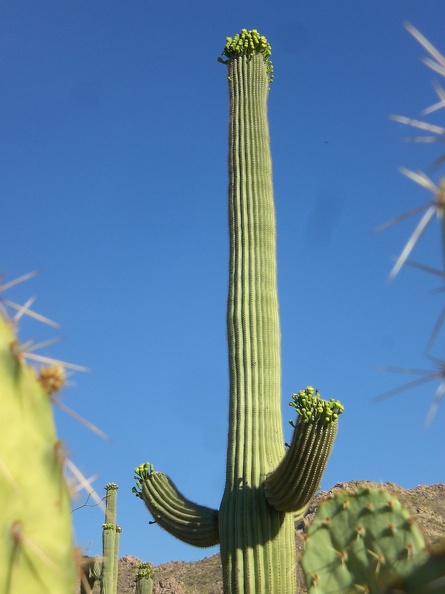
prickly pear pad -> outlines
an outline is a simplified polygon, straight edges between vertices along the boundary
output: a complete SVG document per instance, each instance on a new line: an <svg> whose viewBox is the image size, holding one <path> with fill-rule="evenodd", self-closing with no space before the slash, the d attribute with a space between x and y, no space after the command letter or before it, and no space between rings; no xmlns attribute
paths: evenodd
<svg viewBox="0 0 445 594"><path fill-rule="evenodd" d="M396 575L404 576L428 557L424 550L425 543L421 532L397 499L378 489L365 489L353 494L343 492L321 504L313 522L308 530L302 562L306 578L309 594L318 594L359 592L382 593Z"/></svg>
<svg viewBox="0 0 445 594"><path fill-rule="evenodd" d="M0 594L19 594L26 592L36 594L71 594L74 590L75 576L69 496L63 473L63 449L55 434L51 402L47 393L38 382L32 369L27 366L16 350L17 339L10 324L0 315L0 511Z"/></svg>
<svg viewBox="0 0 445 594"><path fill-rule="evenodd" d="M417 567L408 575L402 579L398 578L388 589L387 594L418 594L425 591L429 594L443 594L445 590L445 542L440 549L431 551L426 562Z"/></svg>

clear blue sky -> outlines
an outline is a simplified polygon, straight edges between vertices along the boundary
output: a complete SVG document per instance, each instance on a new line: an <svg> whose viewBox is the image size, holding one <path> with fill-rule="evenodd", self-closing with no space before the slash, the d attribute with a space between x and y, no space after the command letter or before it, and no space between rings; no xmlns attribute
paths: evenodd
<svg viewBox="0 0 445 594"><path fill-rule="evenodd" d="M414 218L374 236L370 229L432 197L398 172L399 166L424 170L440 153L441 145L403 144L402 138L413 131L388 119L391 112L419 118L422 109L437 101L431 82L439 77L420 62L425 52L403 27L409 21L444 51L445 6L435 0L352 1L261 1L123 2L50 0L43 2L16 0L0 6L0 77L2 268L9 280L37 268L39 276L8 292L7 297L21 303L37 294L36 310L62 324L65 341L42 350L44 354L89 367L93 372L74 375L60 399L112 437L108 443L56 409L59 432L77 466L87 476L100 475L95 484L100 494L108 481L119 484L118 520L122 527L121 555L130 554L155 563L203 558L217 551L193 549L147 522L152 518L131 492L134 467L147 460L171 477L186 497L218 508L224 485L228 380L225 317L228 259L227 210L227 145L228 97L225 67L215 61L228 37L244 28L256 28L270 40L275 71L269 106L278 230L278 272L282 332L283 418L287 438L292 410L287 406L292 393L311 383L326 397L340 398L347 407L322 487L353 479L395 482L405 487L444 482L444 405L427 432L423 425L437 385L433 383L377 404L372 398L413 378L379 371L378 366L430 367L422 352L443 303L443 295L430 292L441 284L432 276L406 267L393 282L387 282L393 256L400 252L415 224ZM101 552L102 511L85 507L73 513L77 541L92 554ZM414 259L440 267L437 221L415 249ZM23 320L20 338L45 340L59 334L48 327ZM444 335L440 335L434 353L441 357ZM443 110L428 120L445 122Z"/></svg>

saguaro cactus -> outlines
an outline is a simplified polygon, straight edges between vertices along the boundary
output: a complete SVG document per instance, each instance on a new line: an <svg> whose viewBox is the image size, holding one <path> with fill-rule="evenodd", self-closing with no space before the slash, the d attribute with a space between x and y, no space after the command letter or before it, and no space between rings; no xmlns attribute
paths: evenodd
<svg viewBox="0 0 445 594"><path fill-rule="evenodd" d="M100 590L101 594L116 594L118 582L118 562L120 534L122 530L120 526L116 524L117 492L119 487L114 483L108 483L105 487L106 492L105 517L105 521L102 525L102 535L103 555L84 559L82 564L84 589L87 590L85 583L89 585L88 593L98 581L100 584Z"/></svg>
<svg viewBox="0 0 445 594"><path fill-rule="evenodd" d="M64 476L63 465L64 461L63 444L56 438L50 394L53 388L49 373L38 376L25 362L24 353L15 334L14 323L4 318L0 310L0 399L1 403L0 428L0 594L32 593L37 594L73 594L76 574L72 544L71 512L68 488Z"/></svg>
<svg viewBox="0 0 445 594"><path fill-rule="evenodd" d="M105 488L107 494L106 497L105 523L103 525L103 555L101 581L101 594L117 594L118 563L119 541L120 539L121 527L116 524L116 514L117 494L118 486L113 483L108 483Z"/></svg>
<svg viewBox="0 0 445 594"><path fill-rule="evenodd" d="M152 594L153 586L153 566L149 563L140 563L136 577L136 594Z"/></svg>
<svg viewBox="0 0 445 594"><path fill-rule="evenodd" d="M310 387L295 395L293 404L300 413L291 445L285 453L280 401L281 397L280 338L276 275L275 217L267 108L268 91L272 76L269 43L255 31L243 31L233 39L228 38L221 60L227 65L230 97L229 146L229 217L230 239L229 291L227 313L230 382L228 443L225 490L219 511L199 506L187 500L164 474L156 472L148 463L135 469L137 485L133 490L144 502L158 523L180 539L197 546L208 546L220 543L225 593L294 594L296 590L294 523L295 512L302 511L317 488L332 447L337 428L337 418L343 407L337 401L323 402L317 391Z"/></svg>

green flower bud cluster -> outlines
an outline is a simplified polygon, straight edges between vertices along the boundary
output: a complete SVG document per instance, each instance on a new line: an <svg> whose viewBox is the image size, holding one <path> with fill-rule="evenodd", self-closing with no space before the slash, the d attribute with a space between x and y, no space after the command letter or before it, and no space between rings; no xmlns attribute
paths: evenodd
<svg viewBox="0 0 445 594"><path fill-rule="evenodd" d="M344 411L344 407L338 400L332 399L329 401L322 399L318 391L309 385L305 390L301 390L296 394L291 395L293 400L289 405L295 408L302 419L306 421L315 421L322 420L327 423L333 422L337 420L339 416Z"/></svg>
<svg viewBox="0 0 445 594"><path fill-rule="evenodd" d="M233 38L229 37L226 38L226 44L221 55L226 57L227 61L218 56L218 61L227 64L229 60L244 55L250 60L255 53L261 53L267 66L267 73L271 83L273 79L273 66L270 59L271 51L271 46L265 37L260 35L256 29L250 30L242 29L240 33Z"/></svg>
<svg viewBox="0 0 445 594"><path fill-rule="evenodd" d="M117 490L119 488L117 484L113 483L109 483L105 486L105 490Z"/></svg>
<svg viewBox="0 0 445 594"><path fill-rule="evenodd" d="M153 568L152 564L148 563L141 563L138 568L138 571L136 577L136 581L139 581L145 578L146 579L153 578Z"/></svg>
<svg viewBox="0 0 445 594"><path fill-rule="evenodd" d="M137 497L142 498L142 485L145 480L150 477L150 476L154 471L154 466L147 462L142 464L134 469L135 474L134 478L136 481L136 486L132 488L132 493L134 493Z"/></svg>

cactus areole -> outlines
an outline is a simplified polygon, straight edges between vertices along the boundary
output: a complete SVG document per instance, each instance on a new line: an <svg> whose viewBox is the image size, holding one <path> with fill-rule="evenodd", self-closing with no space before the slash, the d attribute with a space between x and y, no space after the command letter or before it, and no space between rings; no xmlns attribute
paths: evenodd
<svg viewBox="0 0 445 594"><path fill-rule="evenodd" d="M292 442L286 452L282 425L281 404L280 336L276 273L276 236L269 133L267 114L267 98L272 77L271 50L267 40L255 30L242 30L239 35L228 39L219 61L227 65L230 101L229 124L229 217L230 240L229 289L227 307L227 325L230 381L228 442L225 489L219 511L199 506L182 496L170 479L147 463L135 469L137 485L133 490L143 500L159 525L186 542L200 546L220 544L225 594L294 594L296 590L296 553L294 529L295 515L304 513L305 507L318 487L335 438L338 415L344 409L338 401L325 402L311 386L294 396L293 405L299 413Z"/></svg>

